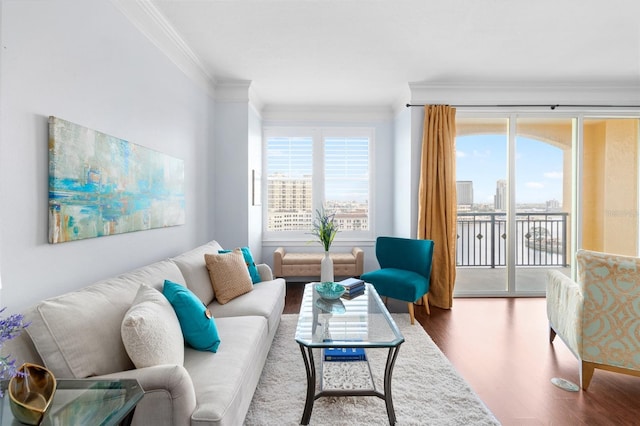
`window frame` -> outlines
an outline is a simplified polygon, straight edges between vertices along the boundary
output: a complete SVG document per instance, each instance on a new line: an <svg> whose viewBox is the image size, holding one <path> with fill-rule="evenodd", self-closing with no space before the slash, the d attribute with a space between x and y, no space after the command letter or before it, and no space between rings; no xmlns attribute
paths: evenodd
<svg viewBox="0 0 640 426"><path fill-rule="evenodd" d="M369 193L368 202L368 231L339 231L333 243L338 246L354 241L370 240L374 234L375 225L373 212L375 188L373 169L374 161L375 127L370 127L300 126L269 126L263 128L262 150L263 150L262 183L264 181L262 199L262 225L263 241L292 242L305 242L314 241L310 229L306 231L268 231L268 165L267 140L271 137L311 137L312 141L312 217L315 217L316 210L324 207L325 187L325 161L324 148L325 138L336 137L368 137L368 189Z"/></svg>

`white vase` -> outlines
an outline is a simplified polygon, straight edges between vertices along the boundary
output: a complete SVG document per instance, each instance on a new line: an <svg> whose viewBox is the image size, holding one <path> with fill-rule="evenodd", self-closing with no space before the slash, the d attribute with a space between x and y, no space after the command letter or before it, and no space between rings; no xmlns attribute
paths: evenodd
<svg viewBox="0 0 640 426"><path fill-rule="evenodd" d="M329 254L329 251L325 251L324 256L321 261L321 269L320 282L334 282L334 275L333 262Z"/></svg>

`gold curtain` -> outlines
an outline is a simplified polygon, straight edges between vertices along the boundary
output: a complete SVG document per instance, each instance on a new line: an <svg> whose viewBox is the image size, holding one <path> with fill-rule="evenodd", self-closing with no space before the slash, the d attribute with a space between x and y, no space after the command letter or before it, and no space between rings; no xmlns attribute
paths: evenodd
<svg viewBox="0 0 640 426"><path fill-rule="evenodd" d="M456 240L457 207L456 194L455 149L455 108L445 105L426 105L424 122L419 189L418 226L417 236L421 239L430 239L434 241L434 249L429 296L430 305L448 309L452 307L456 268L455 250Z"/></svg>

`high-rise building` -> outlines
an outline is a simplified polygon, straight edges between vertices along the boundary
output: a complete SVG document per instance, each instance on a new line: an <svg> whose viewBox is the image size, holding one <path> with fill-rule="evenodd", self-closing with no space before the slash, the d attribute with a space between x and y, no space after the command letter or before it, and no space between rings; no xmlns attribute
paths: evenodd
<svg viewBox="0 0 640 426"><path fill-rule="evenodd" d="M267 196L268 200L267 230L274 231L310 230L314 219L314 213L312 209L312 180L310 175L300 178L290 178L277 174L268 176ZM369 229L368 202L344 201L340 202L327 199L325 207L329 211L335 213L335 222L340 231L360 231Z"/></svg>
<svg viewBox="0 0 640 426"><path fill-rule="evenodd" d="M290 178L276 174L268 177L267 195L269 208L268 215L268 229L276 231L281 230L301 230L310 229L312 222L312 182L310 176L302 178Z"/></svg>
<svg viewBox="0 0 640 426"><path fill-rule="evenodd" d="M507 181L502 179L497 181L496 188L496 194L494 200L494 207L496 211L505 211L507 207Z"/></svg>
<svg viewBox="0 0 640 426"><path fill-rule="evenodd" d="M553 200L547 200L546 203L546 210L550 212L554 212L562 210L561 209L561 205L559 201L555 199L551 199Z"/></svg>
<svg viewBox="0 0 640 426"><path fill-rule="evenodd" d="M473 181L456 181L457 199L457 206L473 206Z"/></svg>

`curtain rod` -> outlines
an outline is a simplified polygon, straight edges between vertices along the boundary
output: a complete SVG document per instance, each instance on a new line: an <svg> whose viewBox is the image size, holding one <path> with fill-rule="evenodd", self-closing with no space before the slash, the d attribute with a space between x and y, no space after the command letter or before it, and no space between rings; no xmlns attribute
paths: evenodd
<svg viewBox="0 0 640 426"><path fill-rule="evenodd" d="M453 107L460 108L458 107L481 108L506 108L539 107L545 107L554 110L557 108L561 108L565 107L570 108L640 108L640 105L595 105L573 104L499 104L495 105L479 104L471 104L469 105L450 105ZM407 103L405 107L422 107L427 106L424 104L411 104Z"/></svg>

